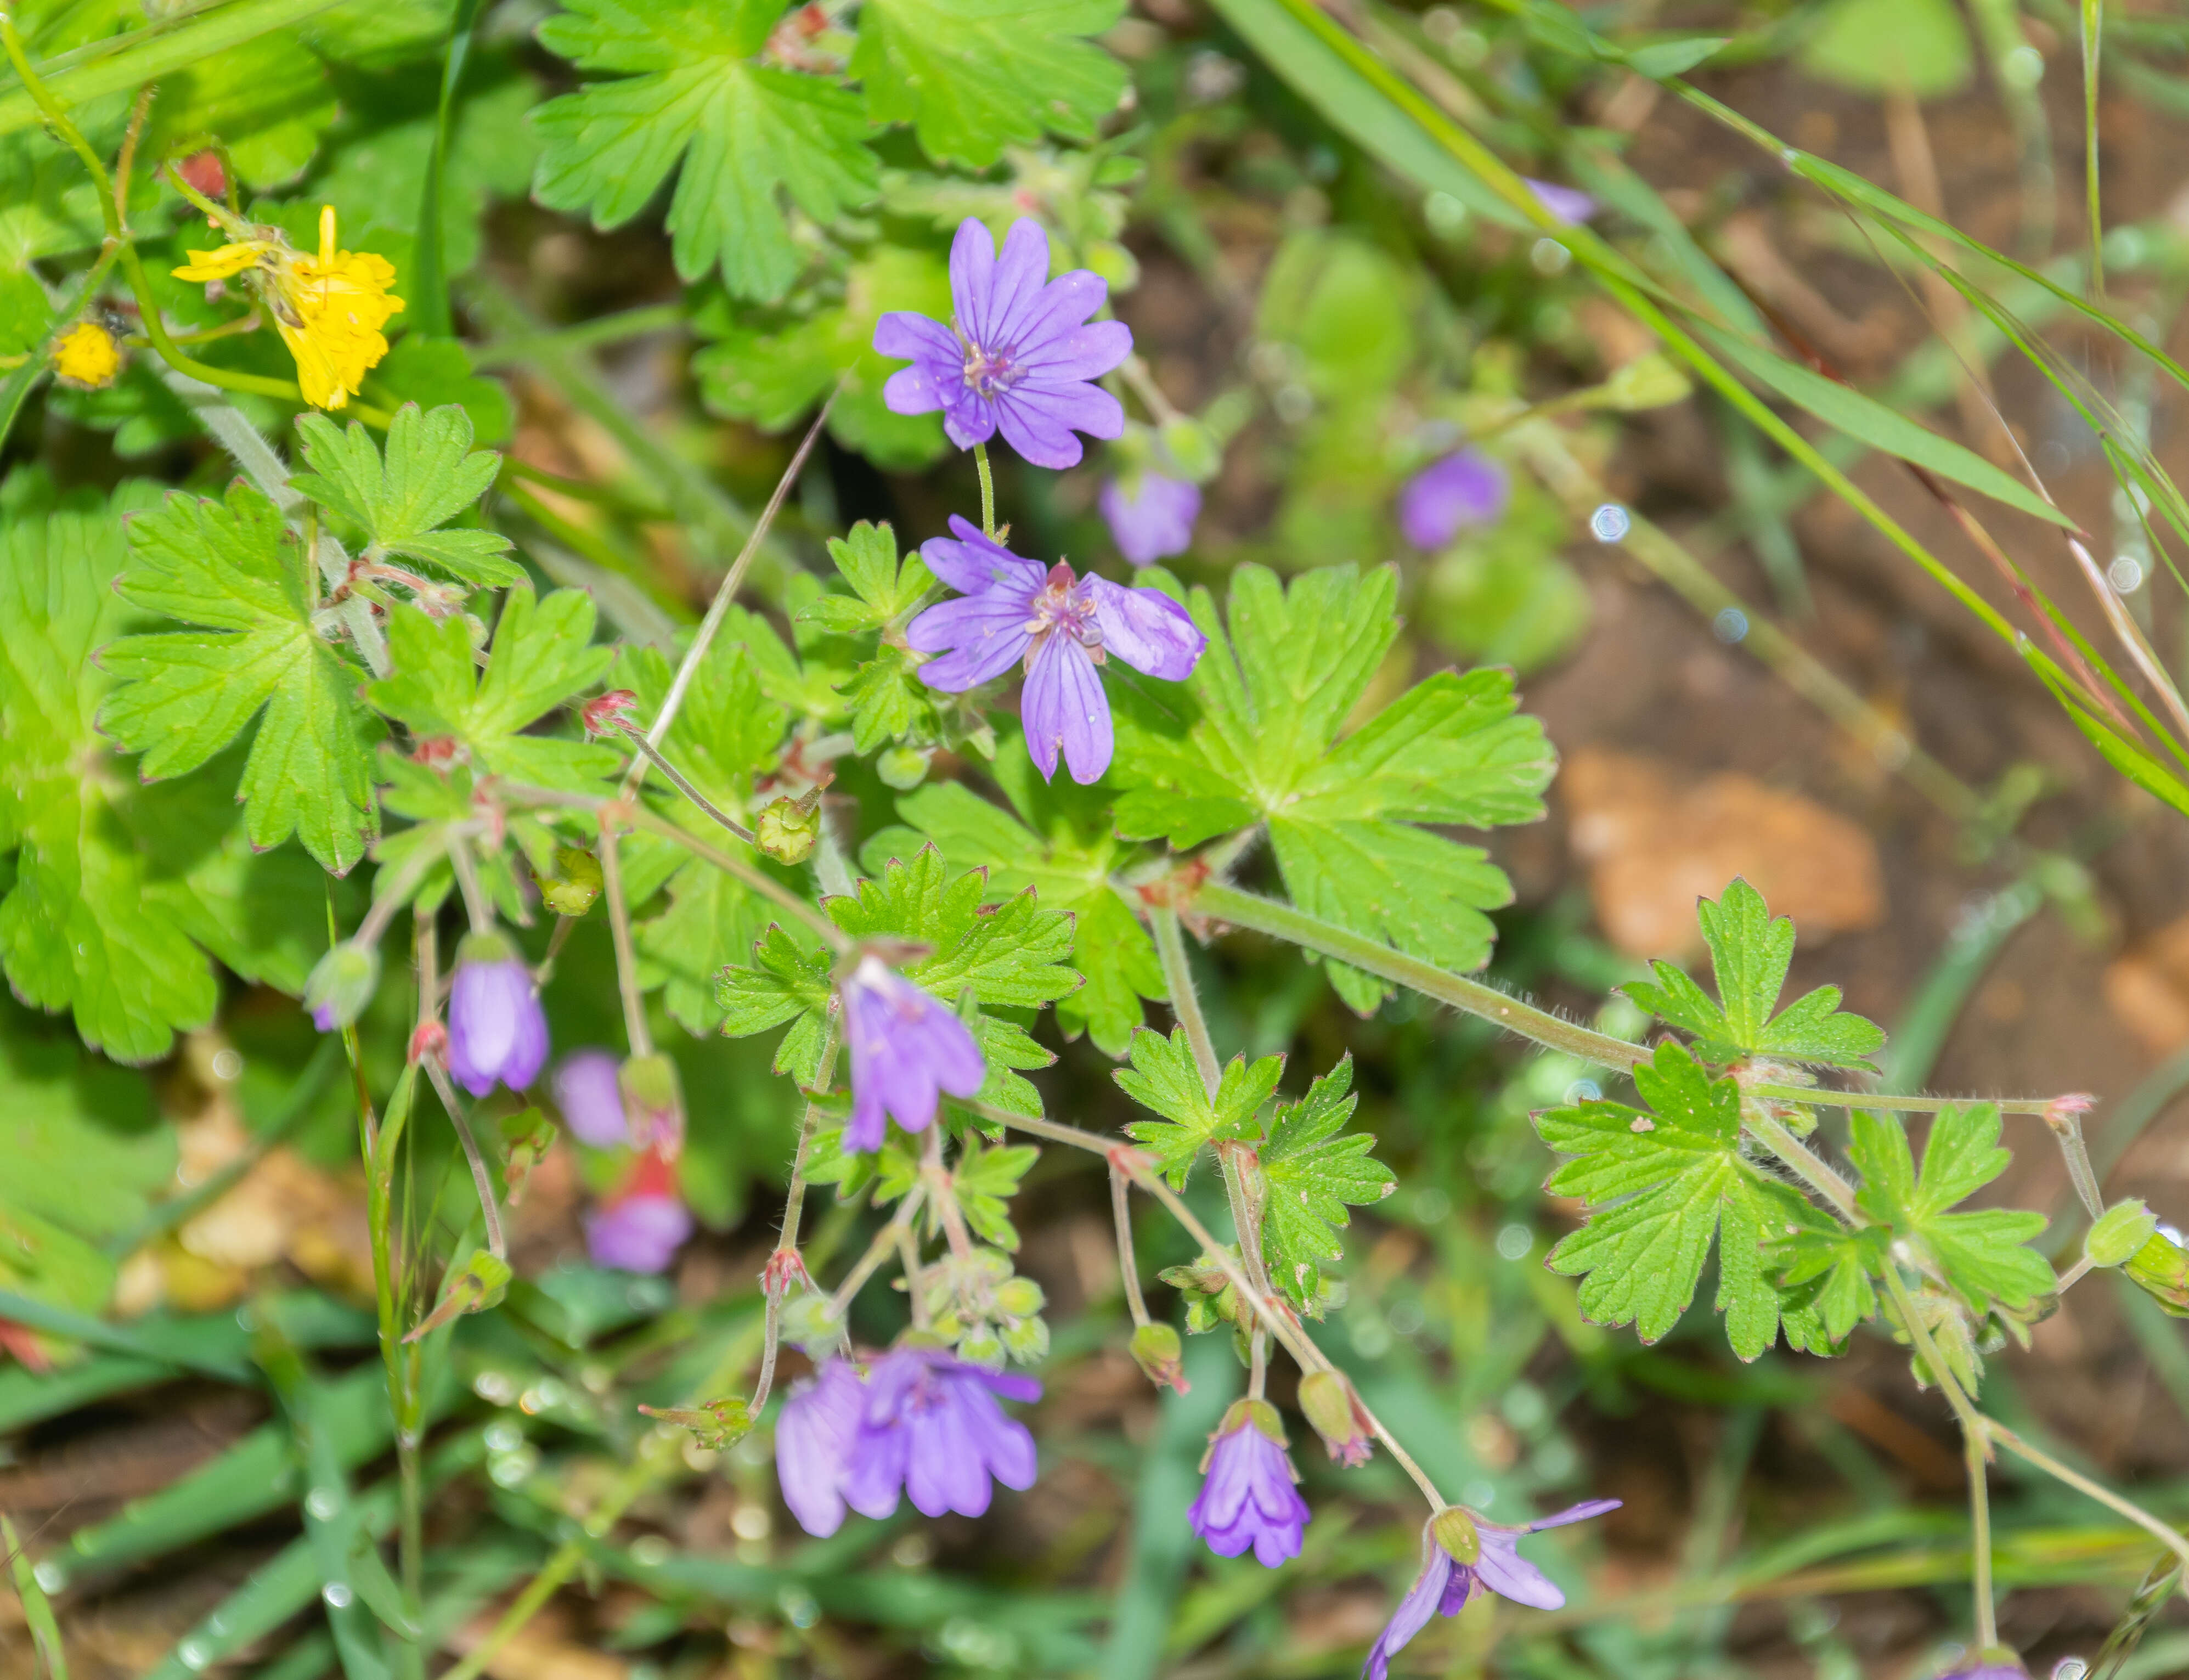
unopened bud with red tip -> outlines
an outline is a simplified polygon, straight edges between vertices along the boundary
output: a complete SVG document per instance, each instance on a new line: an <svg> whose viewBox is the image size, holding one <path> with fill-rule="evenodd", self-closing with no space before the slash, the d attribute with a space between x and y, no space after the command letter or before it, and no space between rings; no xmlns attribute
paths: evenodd
<svg viewBox="0 0 2189 1680"><path fill-rule="evenodd" d="M1472 1513L1461 1507L1447 1507L1435 1516L1430 1524L1431 1534L1437 1545L1457 1563L1471 1565L1479 1558L1482 1548L1480 1536Z"/></svg>
<svg viewBox="0 0 2189 1680"><path fill-rule="evenodd" d="M770 1297L781 1297L795 1290L806 1290L812 1287L811 1278L800 1252L794 1248L779 1248L771 1253L761 1275L764 1293Z"/></svg>
<svg viewBox="0 0 2189 1680"><path fill-rule="evenodd" d="M206 198L217 200L223 198L228 190L227 175L218 153L209 147L193 153L175 166L178 174L195 190Z"/></svg>
<svg viewBox="0 0 2189 1680"><path fill-rule="evenodd" d="M1297 1399L1302 1412L1323 1440L1331 1458L1354 1468L1367 1462L1372 1451L1372 1434L1348 1379L1334 1371L1317 1370L1301 1378Z"/></svg>
<svg viewBox="0 0 2189 1680"><path fill-rule="evenodd" d="M619 723L635 710L637 698L633 690L619 689L609 691L586 702L580 711L583 725L589 738L602 737L622 733Z"/></svg>
<svg viewBox="0 0 2189 1680"><path fill-rule="evenodd" d="M446 1028L438 1020L421 1022L411 1036L407 1050L407 1060L412 1066L428 1060L444 1062L447 1057L449 1040Z"/></svg>
<svg viewBox="0 0 2189 1680"><path fill-rule="evenodd" d="M619 1083L632 1145L641 1149L653 1148L665 1159L674 1161L681 1151L686 1127L676 1065L667 1056L657 1053L628 1059L619 1073Z"/></svg>
<svg viewBox="0 0 2189 1680"><path fill-rule="evenodd" d="M1178 1332L1168 1324L1151 1322L1138 1326L1131 1338L1130 1348L1133 1357L1151 1381L1158 1386L1169 1387L1182 1394L1189 1391L1190 1385L1182 1371L1182 1343Z"/></svg>

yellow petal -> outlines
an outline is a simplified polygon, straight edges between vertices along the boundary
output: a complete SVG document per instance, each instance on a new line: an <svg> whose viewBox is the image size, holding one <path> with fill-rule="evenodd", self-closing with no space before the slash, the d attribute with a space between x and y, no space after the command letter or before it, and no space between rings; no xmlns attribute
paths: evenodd
<svg viewBox="0 0 2189 1680"><path fill-rule="evenodd" d="M103 388L111 384L122 366L122 353L112 335L99 323L88 320L79 321L55 342L51 354L55 373L62 379L87 388Z"/></svg>
<svg viewBox="0 0 2189 1680"><path fill-rule="evenodd" d="M189 251L190 262L173 270L173 276L187 280L201 282L228 279L257 264L269 246L261 240L227 244L212 252Z"/></svg>

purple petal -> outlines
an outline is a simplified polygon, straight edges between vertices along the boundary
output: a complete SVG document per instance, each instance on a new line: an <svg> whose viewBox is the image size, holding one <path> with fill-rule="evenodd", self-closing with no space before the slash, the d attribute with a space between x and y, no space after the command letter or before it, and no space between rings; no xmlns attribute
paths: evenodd
<svg viewBox="0 0 2189 1680"><path fill-rule="evenodd" d="M843 1146L855 1151L878 1148L882 1140L881 1111L885 1110L908 1132L922 1130L933 1121L940 1090L961 1097L976 1094L986 1079L985 1060L968 1029L957 1015L916 986L870 957L863 959L843 987L846 1035L851 1055L854 1108Z"/></svg>
<svg viewBox="0 0 2189 1680"><path fill-rule="evenodd" d="M946 325L924 314L908 311L890 311L879 315L874 331L872 348L881 355L962 370L965 354L959 340Z"/></svg>
<svg viewBox="0 0 2189 1680"><path fill-rule="evenodd" d="M1046 779L1053 778L1060 742L1073 781L1084 785L1100 779L1111 761L1113 733L1109 705L1090 653L1076 638L1053 631L1034 654L1022 694L1021 714L1030 753Z"/></svg>
<svg viewBox="0 0 2189 1680"><path fill-rule="evenodd" d="M948 266L954 315L958 329L976 342L984 342L988 302L994 290L995 247L992 234L976 218L965 218L953 237Z"/></svg>
<svg viewBox="0 0 2189 1680"><path fill-rule="evenodd" d="M1106 652L1139 670L1162 680L1181 682L1190 676L1207 646L1207 639L1183 606L1154 588L1128 588L1098 576L1087 580Z"/></svg>
<svg viewBox="0 0 2189 1680"><path fill-rule="evenodd" d="M944 389L933 371L923 365L917 364L893 373L885 382L883 392L885 404L891 412L902 416L915 416L932 412L945 406Z"/></svg>
<svg viewBox="0 0 2189 1680"><path fill-rule="evenodd" d="M485 1097L498 1082L520 1091L537 1077L548 1051L548 1029L525 964L514 959L460 963L452 985L448 1021L450 1072L475 1097Z"/></svg>
<svg viewBox="0 0 2189 1680"><path fill-rule="evenodd" d="M335 1004L331 1002L320 1005L311 1012L311 1018L317 1031L323 1032L337 1030L342 1024Z"/></svg>
<svg viewBox="0 0 2189 1680"><path fill-rule="evenodd" d="M1021 345L1014 361L1029 382L1053 386L1064 382L1094 380L1117 367L1131 353L1133 340L1129 327L1119 321L1083 322L1088 309L1081 308L1072 315L1071 324L1059 323L1060 330ZM1049 288L1053 292L1076 278L1068 274Z"/></svg>
<svg viewBox="0 0 2189 1680"><path fill-rule="evenodd" d="M1449 1617L1459 1615L1480 1584L1473 1568L1455 1561L1437 1607L1439 1615Z"/></svg>
<svg viewBox="0 0 2189 1680"><path fill-rule="evenodd" d="M1112 478L1106 482L1098 495L1098 506L1123 556L1131 565L1140 567L1185 552L1191 545L1194 525L1202 506L1202 493L1198 485L1144 471L1126 478Z"/></svg>
<svg viewBox="0 0 2189 1680"><path fill-rule="evenodd" d="M1428 1563L1371 1649L1362 1672L1363 1680L1387 1680L1389 1660L1413 1638L1437 1612L1454 1561L1441 1547L1431 1544Z"/></svg>
<svg viewBox="0 0 2189 1680"><path fill-rule="evenodd" d="M995 1396L1023 1403L1031 1403L1040 1400L1044 1386L1038 1379L1021 1374L990 1371L983 1367L968 1366L972 1378Z"/></svg>
<svg viewBox="0 0 2189 1680"><path fill-rule="evenodd" d="M555 1101L571 1132L582 1142L597 1149L608 1149L628 1144L630 1136L618 1078L620 1061L608 1050L588 1048L567 1055L556 1070L552 1083Z"/></svg>
<svg viewBox="0 0 2189 1680"><path fill-rule="evenodd" d="M1207 1479L1188 1516L1191 1525L1219 1556L1237 1556L1251 1544L1259 1561L1271 1568L1299 1553L1302 1530L1310 1513L1292 1482L1290 1462L1283 1447L1249 1423L1243 1423L1215 1438Z"/></svg>
<svg viewBox="0 0 2189 1680"><path fill-rule="evenodd" d="M864 1398L863 1389L853 1367L841 1359L825 1360L816 1377L795 1384L781 1411L775 1432L778 1478L786 1506L806 1532L820 1538L834 1534L842 1523L846 1508L840 1485Z"/></svg>
<svg viewBox="0 0 2189 1680"><path fill-rule="evenodd" d="M1526 1524L1521 1532L1533 1532L1589 1519L1621 1507L1623 1502L1617 1499L1601 1498L1582 1502L1547 1517L1536 1519Z"/></svg>
<svg viewBox="0 0 2189 1680"><path fill-rule="evenodd" d="M963 594L976 594L1003 588L1022 591L1028 596L1038 592L1045 583L1046 569L1035 561L1019 556L994 541L965 518L953 514L949 519L953 538L934 538L921 545L920 555L932 574L949 587Z"/></svg>
<svg viewBox="0 0 2189 1680"><path fill-rule="evenodd" d="M969 450L992 438L998 429L998 416L994 404L966 387L961 379L953 385L942 387L945 435L959 448Z"/></svg>
<svg viewBox="0 0 2189 1680"><path fill-rule="evenodd" d="M693 1219L682 1203L672 1196L642 1193L627 1196L584 1219L589 1254L598 1266L640 1274L657 1274L667 1269L676 1251L692 1234Z"/></svg>
<svg viewBox="0 0 2189 1680"><path fill-rule="evenodd" d="M1556 1610L1565 1604L1564 1594L1536 1567L1517 1555L1515 1536L1485 1528L1480 1531L1481 1552L1473 1568L1485 1585L1507 1599L1538 1609Z"/></svg>
<svg viewBox="0 0 2189 1680"><path fill-rule="evenodd" d="M998 428L1015 450L1032 464L1060 471L1079 463L1084 450L1076 433L1109 440L1123 434L1123 412L1117 399L1096 386L1071 381L1054 387L1041 386L1031 379L999 395L995 404Z"/></svg>
<svg viewBox="0 0 2189 1680"><path fill-rule="evenodd" d="M1005 235L1001 258L994 266L992 281L975 315L968 316L961 306L960 322L975 342L993 350L1015 350L1035 335L1032 329L1046 318L1051 256L1049 236L1037 221L1023 218L1014 222ZM989 236L983 228L980 237L985 245ZM1089 310L1083 310L1074 320L1083 320Z"/></svg>
<svg viewBox="0 0 2189 1680"><path fill-rule="evenodd" d="M947 654L919 667L919 676L927 686L947 692L960 693L1001 675L1020 662L1030 641L1029 611L1025 602L1009 591L998 591L945 601L922 612L906 629L907 645L916 651Z"/></svg>
<svg viewBox="0 0 2189 1680"><path fill-rule="evenodd" d="M1477 450L1464 449L1445 457L1415 475L1401 491L1398 511L1402 532L1411 545L1424 551L1434 551L1447 546L1463 527L1494 523L1502 515L1509 495L1509 480L1503 466Z"/></svg>
<svg viewBox="0 0 2189 1680"><path fill-rule="evenodd" d="M880 1519L892 1514L897 1507L905 1479L909 1446L908 1431L901 1423L880 1427L863 1422L854 1437L840 1486L843 1497L851 1508L871 1518Z"/></svg>
<svg viewBox="0 0 2189 1680"><path fill-rule="evenodd" d="M1577 225L1586 223L1597 212L1598 204L1589 194L1573 188L1528 178L1522 178L1539 203L1556 218L1567 225Z"/></svg>

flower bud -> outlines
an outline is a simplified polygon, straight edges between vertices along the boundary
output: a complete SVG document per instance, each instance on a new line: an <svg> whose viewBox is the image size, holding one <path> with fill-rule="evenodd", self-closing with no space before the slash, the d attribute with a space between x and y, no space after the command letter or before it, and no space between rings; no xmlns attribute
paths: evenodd
<svg viewBox="0 0 2189 1680"><path fill-rule="evenodd" d="M1299 1409L1322 1440L1331 1457L1354 1468L1366 1462L1372 1451L1371 1437L1356 1407L1351 1387L1346 1377L1332 1371L1322 1370L1309 1372L1300 1382L1298 1396Z"/></svg>
<svg viewBox="0 0 2189 1680"><path fill-rule="evenodd" d="M224 196L228 189L227 176L218 151L206 148L191 154L175 166L178 173L191 188L206 198L218 200Z"/></svg>
<svg viewBox="0 0 2189 1680"><path fill-rule="evenodd" d="M1046 1296L1038 1283L1030 1278L1014 1276L998 1285L994 1291L993 1298L997 1310L1006 1316L1015 1318L1031 1317L1041 1312Z"/></svg>
<svg viewBox="0 0 2189 1680"><path fill-rule="evenodd" d="M1431 1522L1431 1533L1438 1546L1458 1563L1473 1565L1481 1554L1481 1538L1472 1514L1462 1507L1449 1507L1440 1512Z"/></svg>
<svg viewBox="0 0 2189 1680"><path fill-rule="evenodd" d="M1619 411L1631 412L1664 406L1681 401L1689 394L1691 385L1683 372L1664 355L1653 351L1617 369L1602 387L1604 406Z"/></svg>
<svg viewBox="0 0 2189 1680"><path fill-rule="evenodd" d="M636 706L636 694L631 690L618 689L607 692L586 702L581 709L581 720L588 739L622 733L621 725Z"/></svg>
<svg viewBox="0 0 2189 1680"><path fill-rule="evenodd" d="M540 1072L549 1049L549 1031L527 966L505 937L490 932L468 934L459 947L448 1012L448 1058L450 1074L475 1097L485 1097L498 1082L512 1090L523 1090Z"/></svg>
<svg viewBox="0 0 2189 1680"><path fill-rule="evenodd" d="M742 1397L726 1397L708 1402L699 1408L657 1408L642 1405L637 1410L660 1421L690 1429L702 1450L721 1451L733 1445L750 1432L755 1422L746 1401Z"/></svg>
<svg viewBox="0 0 2189 1680"><path fill-rule="evenodd" d="M1004 1348L1013 1360L1021 1364L1035 1364L1047 1356L1050 1344L1049 1331L1045 1320L1037 1315L1012 1321L998 1326L998 1332Z"/></svg>
<svg viewBox="0 0 2189 1680"><path fill-rule="evenodd" d="M933 751L900 744L879 754L875 762L876 772L885 784L898 791L908 791L919 786L926 778Z"/></svg>
<svg viewBox="0 0 2189 1680"><path fill-rule="evenodd" d="M1169 1324L1152 1322L1138 1326L1131 1338L1130 1349L1133 1356L1149 1379L1159 1386L1168 1386L1182 1394L1190 1390L1182 1370L1182 1343L1178 1332Z"/></svg>
<svg viewBox="0 0 2189 1680"><path fill-rule="evenodd" d="M656 1147L667 1159L675 1159L681 1151L686 1127L676 1065L665 1055L657 1053L628 1059L619 1071L618 1081L631 1141L636 1148Z"/></svg>
<svg viewBox="0 0 2189 1680"><path fill-rule="evenodd" d="M818 789L803 798L778 797L761 810L755 822L755 843L764 854L779 863L795 865L811 854L819 837L822 819L818 806Z"/></svg>
<svg viewBox="0 0 2189 1680"><path fill-rule="evenodd" d="M2093 1225L2085 1237L2084 1252L2092 1266L2112 1267L2122 1265L2147 1245L2158 1230L2158 1220L2141 1199L2127 1198L2109 1208Z"/></svg>
<svg viewBox="0 0 2189 1680"><path fill-rule="evenodd" d="M993 1326L981 1323L966 1331L959 1340L956 1351L959 1358L968 1362L993 1369L1000 1368L1005 1362L1005 1345Z"/></svg>
<svg viewBox="0 0 2189 1680"><path fill-rule="evenodd" d="M834 1310L832 1298L826 1292L809 1290L790 1296L784 1303L782 1322L782 1339L817 1360L841 1349L845 1339L844 1321Z"/></svg>
<svg viewBox="0 0 2189 1680"><path fill-rule="evenodd" d="M552 858L553 874L538 877L542 899L549 909L558 916L576 917L586 914L602 891L602 874L597 857L580 848L565 845L556 847Z"/></svg>
<svg viewBox="0 0 2189 1680"><path fill-rule="evenodd" d="M2181 1233L2171 1226L2159 1225L2145 1245L2123 1265L2123 1273L2152 1296L2169 1315L2189 1318L2189 1248L2185 1248Z"/></svg>
<svg viewBox="0 0 2189 1680"><path fill-rule="evenodd" d="M328 1032L348 1026L361 1014L376 992L380 976L380 958L376 947L351 939L332 947L314 967L306 982L303 1000L319 1031Z"/></svg>

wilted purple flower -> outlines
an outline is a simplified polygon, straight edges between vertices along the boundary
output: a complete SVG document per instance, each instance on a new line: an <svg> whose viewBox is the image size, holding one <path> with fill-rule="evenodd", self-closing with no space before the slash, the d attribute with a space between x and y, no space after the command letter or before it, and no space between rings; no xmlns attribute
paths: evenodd
<svg viewBox="0 0 2189 1680"><path fill-rule="evenodd" d="M337 1031L354 1021L370 1001L380 976L380 959L376 947L358 939L336 944L316 964L306 981L303 1000L318 1031Z"/></svg>
<svg viewBox="0 0 2189 1680"><path fill-rule="evenodd" d="M960 449L987 442L998 430L1023 458L1037 466L1065 469L1080 461L1083 449L1075 432L1106 440L1121 436L1124 416L1117 399L1089 382L1118 365L1131 351L1131 333L1121 321L1087 321L1106 297L1106 282L1089 270L1075 270L1049 281L1049 246L1045 231L1030 218L1012 224L998 261L990 234L979 219L968 218L957 230L949 262L954 317L949 326L914 312L892 311L880 316L873 342L877 353L913 362L889 377L883 393L889 410L907 416L942 410L946 433Z"/></svg>
<svg viewBox="0 0 2189 1680"><path fill-rule="evenodd" d="M1205 1483L1189 1513L1190 1524L1219 1556L1236 1557L1252 1546L1258 1562L1270 1569L1298 1554L1309 1508L1295 1487L1296 1474L1285 1447L1281 1423L1274 1408L1259 1400L1237 1401L1226 1413L1202 1463Z"/></svg>
<svg viewBox="0 0 2189 1680"><path fill-rule="evenodd" d="M1495 523L1503 513L1509 495L1509 478L1502 465L1476 450L1462 449L1444 457L1414 475L1402 489L1398 505L1398 519L1406 539L1417 548L1430 552L1445 547L1463 527Z"/></svg>
<svg viewBox="0 0 2189 1680"><path fill-rule="evenodd" d="M473 936L461 947L449 1004L449 1065L451 1074L475 1097L484 1097L498 1082L514 1090L523 1090L539 1075L550 1049L547 1023L534 990L530 970L498 936Z"/></svg>
<svg viewBox="0 0 2189 1680"><path fill-rule="evenodd" d="M1202 507L1202 490L1193 483L1146 471L1107 480L1098 495L1098 506L1123 556L1136 568L1185 552L1191 545L1194 525Z"/></svg>
<svg viewBox="0 0 2189 1680"><path fill-rule="evenodd" d="M1047 569L1004 548L963 518L953 516L954 539L932 538L920 550L930 571L963 596L926 609L908 625L906 642L914 650L944 655L919 668L924 682L947 692L961 692L998 676L1023 659L1027 675L1021 708L1029 751L1045 778L1053 777L1061 745L1073 780L1083 784L1100 779L1111 760L1114 739L1110 710L1097 669L1111 654L1151 676L1181 682L1191 673L1208 642L1183 608L1157 590L1123 586L1095 575L1079 580L1063 561Z"/></svg>
<svg viewBox="0 0 2189 1680"><path fill-rule="evenodd" d="M681 1200L673 1195L643 1193L627 1196L585 1216L584 1224L589 1253L597 1265L638 1274L657 1274L666 1270L694 1228L692 1216Z"/></svg>
<svg viewBox="0 0 2189 1680"><path fill-rule="evenodd" d="M584 1144L597 1149L616 1148L631 1141L619 1083L619 1059L606 1049L590 1048L572 1053L560 1062L552 1078L555 1101L571 1132Z"/></svg>
<svg viewBox="0 0 2189 1680"><path fill-rule="evenodd" d="M1998 1646L1977 1653L1937 1677L1935 1680L2029 1680L2028 1669L2013 1653ZM2064 1670L2077 1673L2083 1672L2079 1666L2071 1670L2064 1660L2056 1672Z"/></svg>
<svg viewBox="0 0 2189 1680"><path fill-rule="evenodd" d="M1587 1519L1619 1507L1619 1500L1593 1500L1577 1504L1553 1515L1517 1527L1488 1524L1460 1507L1448 1507L1428 1524L1428 1558L1417 1581L1371 1649L1362 1672L1364 1680L1386 1680L1391 1659L1436 1615L1456 1616L1480 1589L1486 1589L1521 1604L1555 1610L1564 1604L1564 1593L1536 1568L1518 1556L1517 1540L1524 1534Z"/></svg>
<svg viewBox="0 0 2189 1680"><path fill-rule="evenodd" d="M841 1489L849 1451L864 1408L866 1389L855 1367L846 1360L833 1358L823 1361L814 1377L795 1383L784 1402L775 1430L778 1478L786 1506L805 1530L817 1538L833 1535L841 1525L846 1509Z"/></svg>
<svg viewBox="0 0 2189 1680"><path fill-rule="evenodd" d="M843 1148L858 1153L879 1149L885 1134L885 1112L908 1132L924 1130L934 1119L939 1092L967 1098L979 1091L986 1078L985 1059L966 1027L955 1013L873 956L863 956L841 987L846 1034L851 1058L852 1112L843 1138Z"/></svg>
<svg viewBox="0 0 2189 1680"><path fill-rule="evenodd" d="M1598 204L1590 195L1577 189L1528 178L1523 178L1539 203L1556 218L1567 225L1578 225L1587 222L1597 212Z"/></svg>
<svg viewBox="0 0 2189 1680"><path fill-rule="evenodd" d="M991 1479L1019 1491L1032 1486L1038 1469L1034 1442L1024 1425L1002 1411L998 1397L1030 1403L1040 1397L1042 1385L1032 1378L989 1371L934 1347L904 1347L878 1360L870 1373L859 1424L848 1450L840 1492L850 1507L877 1519L894 1513L902 1491L929 1518L951 1512L967 1516L982 1515L992 1500Z"/></svg>

